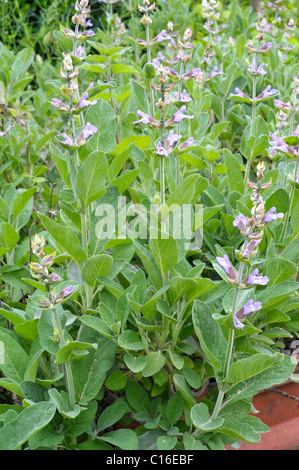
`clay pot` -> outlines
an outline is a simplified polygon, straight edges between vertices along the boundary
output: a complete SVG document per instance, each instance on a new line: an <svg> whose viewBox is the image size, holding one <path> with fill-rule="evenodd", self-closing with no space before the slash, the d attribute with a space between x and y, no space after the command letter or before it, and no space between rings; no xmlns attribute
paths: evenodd
<svg viewBox="0 0 299 470"><path fill-rule="evenodd" d="M256 416L270 428L270 432L261 434L261 441L256 444L251 444L243 442L238 450L292 450L299 449L299 384L289 381L272 388L276 391L266 390L262 391L252 399L253 406L260 412ZM278 393L282 392L290 396L297 397L298 401ZM233 450L231 447L227 446L227 450ZM296 371L298 374L299 370L297 365Z"/></svg>

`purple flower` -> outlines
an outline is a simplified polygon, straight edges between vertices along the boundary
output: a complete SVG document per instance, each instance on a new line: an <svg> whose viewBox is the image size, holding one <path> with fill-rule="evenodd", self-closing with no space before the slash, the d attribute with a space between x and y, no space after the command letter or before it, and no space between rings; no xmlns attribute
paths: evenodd
<svg viewBox="0 0 299 470"><path fill-rule="evenodd" d="M83 58L85 55L85 50L83 46L79 46L76 50L75 55L75 57L79 59L83 59ZM74 56L73 52L71 52L70 55L73 56Z"/></svg>
<svg viewBox="0 0 299 470"><path fill-rule="evenodd" d="M182 135L174 134L173 130L170 130L169 134L165 143L166 148L171 147L173 147L174 143L178 142L182 137Z"/></svg>
<svg viewBox="0 0 299 470"><path fill-rule="evenodd" d="M89 137L93 136L98 130L98 129L96 126L92 125L88 122L83 130L77 139L77 143L78 145L82 145L85 144L85 143Z"/></svg>
<svg viewBox="0 0 299 470"><path fill-rule="evenodd" d="M168 73L166 74L173 76L171 77L179 78L179 74L173 69L167 66L165 66L165 71Z"/></svg>
<svg viewBox="0 0 299 470"><path fill-rule="evenodd" d="M237 274L235 270L231 264L227 255L224 255L224 257L216 257L216 259L220 266L221 266L231 279L236 281L237 279Z"/></svg>
<svg viewBox="0 0 299 470"><path fill-rule="evenodd" d="M187 94L185 89L179 98L179 92L174 92L174 95L175 101L179 101L185 103L192 101L192 97L191 99Z"/></svg>
<svg viewBox="0 0 299 470"><path fill-rule="evenodd" d="M160 66L161 65L158 59L156 58L155 57L152 61L152 65L155 67L156 71Z"/></svg>
<svg viewBox="0 0 299 470"><path fill-rule="evenodd" d="M158 149L155 153L162 156L166 156L166 158L169 154L168 150L167 150L162 146L161 142L158 142Z"/></svg>
<svg viewBox="0 0 299 470"><path fill-rule="evenodd" d="M256 101L257 102L261 101L270 97L271 97L277 93L278 93L278 90L274 89L271 88L271 85L269 85L257 96Z"/></svg>
<svg viewBox="0 0 299 470"><path fill-rule="evenodd" d="M155 43L160 42L166 40L170 40L171 38L171 36L167 33L165 29L163 29L156 37L152 39L150 43Z"/></svg>
<svg viewBox="0 0 299 470"><path fill-rule="evenodd" d="M56 98L53 98L51 102L52 102L52 106L53 105L59 109L59 110L64 111L69 111L69 110L65 103L64 103L60 100Z"/></svg>
<svg viewBox="0 0 299 470"><path fill-rule="evenodd" d="M62 136L65 140L63 141L58 141L62 144L66 146L76 146L76 143L72 141L72 139L65 133L63 133Z"/></svg>
<svg viewBox="0 0 299 470"><path fill-rule="evenodd" d="M252 99L238 88L239 87L236 87L234 93L230 93L229 97L232 98L241 98L248 101L252 102Z"/></svg>
<svg viewBox="0 0 299 470"><path fill-rule="evenodd" d="M257 62L255 58L253 58L252 62L249 66L248 70L254 75L258 75L263 76L267 74L268 72L264 70L264 63L257 67L256 61Z"/></svg>
<svg viewBox="0 0 299 470"><path fill-rule="evenodd" d="M264 54L270 50L272 46L272 42L268 42L270 43L264 43L261 47L258 52L262 54Z"/></svg>
<svg viewBox="0 0 299 470"><path fill-rule="evenodd" d="M91 82L87 89L83 94L79 101L76 104L73 109L75 110L82 109L88 107L97 103L97 100L89 101L88 100L89 95L88 94L88 90L89 90L94 87L94 86L93 82Z"/></svg>
<svg viewBox="0 0 299 470"><path fill-rule="evenodd" d="M194 143L194 139L195 138L191 137L189 138L179 146L179 149L180 151L185 149L193 145Z"/></svg>
<svg viewBox="0 0 299 470"><path fill-rule="evenodd" d="M238 329L243 329L244 325L238 320L243 319L244 319L245 316L261 309L263 305L259 302L254 302L252 299L248 301L246 305L241 308L236 314L234 319L235 327Z"/></svg>
<svg viewBox="0 0 299 470"><path fill-rule="evenodd" d="M239 229L240 231L241 232L246 234L248 223L249 223L248 218L241 213L240 213L233 222L233 225Z"/></svg>
<svg viewBox="0 0 299 470"><path fill-rule="evenodd" d="M274 106L280 109L290 111L292 110L292 107L290 103L286 103L280 100L274 100Z"/></svg>
<svg viewBox="0 0 299 470"><path fill-rule="evenodd" d="M85 31L84 31L78 35L78 40L84 41L85 40L86 40L91 37L95 35L95 33L91 30L90 29Z"/></svg>
<svg viewBox="0 0 299 470"><path fill-rule="evenodd" d="M66 297L72 294L73 292L73 286L72 285L65 288L60 292L62 292L64 297Z"/></svg>
<svg viewBox="0 0 299 470"><path fill-rule="evenodd" d="M185 110L186 112L186 107L184 104L170 119L166 122L165 127L169 127L173 125L174 124L180 123L184 118L191 119L195 118L194 117L194 115L190 116L184 114Z"/></svg>
<svg viewBox="0 0 299 470"><path fill-rule="evenodd" d="M209 80L223 73L224 72L219 71L217 66L215 66L209 74L207 78L207 80Z"/></svg>
<svg viewBox="0 0 299 470"><path fill-rule="evenodd" d="M133 122L133 124L136 124L141 123L146 124L152 127L157 128L159 127L159 122L151 116L145 113L140 110L137 110L137 115L142 117L141 118L141 119L137 121Z"/></svg>
<svg viewBox="0 0 299 470"><path fill-rule="evenodd" d="M171 130L165 142L164 147L163 147L161 142L158 142L158 149L155 153L159 155L166 156L167 156L173 151L173 147L175 143L179 141L181 139L182 135L174 134L173 130Z"/></svg>
<svg viewBox="0 0 299 470"><path fill-rule="evenodd" d="M254 255L256 252L255 250L259 243L261 242L262 238L257 238L259 239L254 239L250 241L246 248L242 250L242 257L246 259L249 259L249 257Z"/></svg>
<svg viewBox="0 0 299 470"><path fill-rule="evenodd" d="M201 70L200 68L195 68L186 73L182 75L182 79L184 80L188 80L188 79L197 77L200 74Z"/></svg>
<svg viewBox="0 0 299 470"><path fill-rule="evenodd" d="M248 276L242 283L249 285L267 285L268 281L269 283L269 278L266 276L259 276L259 271L258 269L254 269L254 271L250 274Z"/></svg>
<svg viewBox="0 0 299 470"><path fill-rule="evenodd" d="M59 276L55 273L53 273L49 275L48 280L51 282L56 282L60 280Z"/></svg>
<svg viewBox="0 0 299 470"><path fill-rule="evenodd" d="M277 208L273 207L265 214L264 221L266 223L267 223L273 220L280 219L278 218L283 218L284 214L282 213L276 213L276 209Z"/></svg>

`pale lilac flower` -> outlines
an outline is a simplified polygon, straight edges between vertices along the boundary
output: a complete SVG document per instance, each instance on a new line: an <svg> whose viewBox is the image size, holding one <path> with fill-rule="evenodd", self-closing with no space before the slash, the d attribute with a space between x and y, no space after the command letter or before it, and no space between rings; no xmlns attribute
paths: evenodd
<svg viewBox="0 0 299 470"><path fill-rule="evenodd" d="M211 71L208 76L207 79L207 81L223 73L224 72L219 71L217 66L215 66Z"/></svg>
<svg viewBox="0 0 299 470"><path fill-rule="evenodd" d="M65 28L62 27L60 28L63 33L66 37L75 38L75 34L72 30Z"/></svg>
<svg viewBox="0 0 299 470"><path fill-rule="evenodd" d="M161 66L161 64L157 58L154 58L152 61L152 65L154 66L156 70Z"/></svg>
<svg viewBox="0 0 299 470"><path fill-rule="evenodd" d="M265 214L264 221L266 223L267 223L273 220L279 219L284 217L284 214L282 213L276 213L276 209L277 208L273 207Z"/></svg>
<svg viewBox="0 0 299 470"><path fill-rule="evenodd" d="M79 145L83 145L89 137L93 136L98 130L98 129L96 126L92 125L88 122L83 130L77 139L77 144Z"/></svg>
<svg viewBox="0 0 299 470"><path fill-rule="evenodd" d="M73 51L69 54L72 56L74 56L79 59L83 59L85 56L85 50L83 46L79 46L76 50L75 55L74 55Z"/></svg>
<svg viewBox="0 0 299 470"><path fill-rule="evenodd" d="M174 143L178 142L182 137L182 135L176 134L174 134L173 130L170 130L169 134L165 143L166 148L173 147Z"/></svg>
<svg viewBox="0 0 299 470"><path fill-rule="evenodd" d="M249 71L254 75L258 75L263 76L267 74L268 72L264 70L264 63L257 67L256 64L256 60L257 59L253 58L252 62L249 66L248 71Z"/></svg>
<svg viewBox="0 0 299 470"><path fill-rule="evenodd" d="M161 142L158 142L158 149L155 153L159 155L166 156L166 157L173 151L173 147L175 143L179 141L182 137L182 135L175 134L173 131L174 130L171 130L165 142L164 147L163 147Z"/></svg>
<svg viewBox="0 0 299 470"><path fill-rule="evenodd" d="M244 325L238 320L243 319L244 319L245 316L261 309L263 305L259 302L254 302L252 299L248 301L246 305L241 308L236 314L234 319L235 327L238 329L243 329Z"/></svg>
<svg viewBox="0 0 299 470"><path fill-rule="evenodd" d="M169 154L168 150L163 147L161 142L158 142L158 148L156 152L155 153L159 155L167 157Z"/></svg>
<svg viewBox="0 0 299 470"><path fill-rule="evenodd" d="M269 85L257 96L256 101L257 102L266 99L273 96L274 95L278 93L278 90L274 89L271 88L271 85Z"/></svg>
<svg viewBox="0 0 299 470"><path fill-rule="evenodd" d="M76 143L72 141L72 139L65 133L63 133L62 136L65 140L63 141L58 141L62 144L66 146L71 146L69 147L76 146Z"/></svg>
<svg viewBox="0 0 299 470"><path fill-rule="evenodd" d="M91 82L89 86L87 89L83 94L79 101L76 104L73 109L76 110L82 109L88 107L97 103L97 100L95 99L91 101L88 100L89 97L88 92L89 89L93 88L94 84L92 83Z"/></svg>
<svg viewBox="0 0 299 470"><path fill-rule="evenodd" d="M240 231L241 232L246 233L249 221L248 222L248 218L241 213L240 213L233 222L233 225L239 229Z"/></svg>
<svg viewBox="0 0 299 470"><path fill-rule="evenodd" d="M73 290L73 286L71 286L73 285L69 286L63 289L61 292L63 292L63 296L66 297L72 294Z"/></svg>
<svg viewBox="0 0 299 470"><path fill-rule="evenodd" d="M252 98L251 98L246 94L239 89L241 88L236 87L234 93L230 93L229 98L241 98L248 101L252 102Z"/></svg>
<svg viewBox="0 0 299 470"><path fill-rule="evenodd" d="M89 29L89 30L84 31L79 34L78 37L79 40L85 40L95 35L95 31L94 33L93 31Z"/></svg>
<svg viewBox="0 0 299 470"><path fill-rule="evenodd" d="M179 93L177 92L178 91L174 92L174 95L175 101L179 101L185 103L192 101L192 98L187 95L186 91L185 89L179 98Z"/></svg>
<svg viewBox="0 0 299 470"><path fill-rule="evenodd" d="M84 26L92 28L90 27L93 27L93 24L90 19L86 20L85 21Z"/></svg>
<svg viewBox="0 0 299 470"><path fill-rule="evenodd" d="M167 33L165 29L163 29L156 37L151 40L151 44L159 42L166 40L170 40L171 38L171 36Z"/></svg>
<svg viewBox="0 0 299 470"><path fill-rule="evenodd" d="M286 103L280 100L274 100L274 106L278 108L283 110L290 111L292 110L292 107L290 103Z"/></svg>
<svg viewBox="0 0 299 470"><path fill-rule="evenodd" d="M260 239L254 239L250 241L246 248L242 250L242 257L246 259L249 259L249 257L254 255L256 252L255 250L259 243L261 242L262 238L258 238Z"/></svg>
<svg viewBox="0 0 299 470"><path fill-rule="evenodd" d="M53 105L59 109L59 110L64 111L69 111L69 109L67 105L60 100L56 98L52 98L52 105Z"/></svg>
<svg viewBox="0 0 299 470"><path fill-rule="evenodd" d="M60 280L59 276L55 273L51 273L48 278L49 281L52 282L56 282Z"/></svg>
<svg viewBox="0 0 299 470"><path fill-rule="evenodd" d="M273 42L268 42L270 43L264 43L258 51L259 53L264 54L268 52L272 47Z"/></svg>
<svg viewBox="0 0 299 470"><path fill-rule="evenodd" d="M189 116L184 114L185 110L186 112L186 107L184 104L170 119L166 122L165 127L169 127L175 124L179 123L185 118L189 119L189 120L194 118L194 115Z"/></svg>
<svg viewBox="0 0 299 470"><path fill-rule="evenodd" d="M259 276L259 271L256 267L256 269L254 269L252 273L247 276L247 277L242 283L249 285L267 285L269 281L269 278L266 276Z"/></svg>
<svg viewBox="0 0 299 470"><path fill-rule="evenodd" d="M188 79L197 77L201 72L201 69L199 68L195 68L184 74L182 76L183 81L184 80L188 80Z"/></svg>
<svg viewBox="0 0 299 470"><path fill-rule="evenodd" d="M236 281L237 279L237 273L231 264L227 255L224 255L224 257L216 257L216 259L219 265L221 266L231 279Z"/></svg>
<svg viewBox="0 0 299 470"><path fill-rule="evenodd" d="M159 127L159 122L151 116L145 113L140 110L137 110L137 115L142 117L141 118L141 119L137 121L133 122L133 124L143 123L155 128Z"/></svg>
<svg viewBox="0 0 299 470"><path fill-rule="evenodd" d="M189 147L193 145L194 143L194 139L195 138L191 137L189 138L179 146L179 151L184 150Z"/></svg>

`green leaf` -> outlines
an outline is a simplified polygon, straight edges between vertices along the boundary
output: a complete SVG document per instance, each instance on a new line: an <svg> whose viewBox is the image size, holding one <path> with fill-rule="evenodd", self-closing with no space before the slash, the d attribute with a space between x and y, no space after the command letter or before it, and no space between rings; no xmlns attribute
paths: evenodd
<svg viewBox="0 0 299 470"><path fill-rule="evenodd" d="M87 349L97 349L97 344L92 344L84 342L75 341L67 344L61 348L59 350L56 356L56 358L55 362L58 364L69 362L73 359L83 355L89 354L88 353Z"/></svg>
<svg viewBox="0 0 299 470"><path fill-rule="evenodd" d="M142 375L145 377L149 377L160 371L164 366L166 361L166 357L163 355L161 351L156 351L154 352L150 352L146 357L147 362L146 366L142 371Z"/></svg>
<svg viewBox="0 0 299 470"><path fill-rule="evenodd" d="M97 428L98 432L103 431L118 422L124 415L127 411L128 407L126 403L125 403L123 399L119 399L112 405L104 409L100 415L100 416L97 423Z"/></svg>
<svg viewBox="0 0 299 470"><path fill-rule="evenodd" d="M234 385L255 376L256 375L281 362L282 356L278 353L276 354L255 354L250 357L236 361L231 366L227 378L227 382Z"/></svg>
<svg viewBox="0 0 299 470"><path fill-rule="evenodd" d="M152 237L149 241L149 247L154 259L157 266L163 275L163 276L173 267L174 267L178 260L179 253L178 252L178 248L176 240L172 238L166 239L152 239Z"/></svg>
<svg viewBox="0 0 299 470"><path fill-rule="evenodd" d="M117 391L120 390L124 389L127 383L127 377L119 370L115 370L107 379L105 385L109 390Z"/></svg>
<svg viewBox="0 0 299 470"><path fill-rule="evenodd" d="M133 373L137 373L142 371L145 367L147 363L146 357L142 356L132 356L134 355L127 353L124 357L124 361L126 365Z"/></svg>
<svg viewBox="0 0 299 470"><path fill-rule="evenodd" d="M72 363L72 367L76 397L76 401L80 404L85 405L96 396L98 392L101 388L106 376L107 371L111 368L114 362L115 358L116 344L110 340L100 335L97 340L98 347L96 350L91 348L88 355L78 359L74 359ZM84 328L80 336L81 341L95 342L97 334L90 329Z"/></svg>
<svg viewBox="0 0 299 470"><path fill-rule="evenodd" d="M97 150L107 153L114 148L116 144L115 137L116 134L115 117L114 111L110 104L101 99L98 99L97 104L89 107L86 113L86 122L90 122L90 124L95 125L99 129L83 148L79 150L79 157L84 160L90 152Z"/></svg>
<svg viewBox="0 0 299 470"><path fill-rule="evenodd" d="M133 91L134 96L138 109L148 114L150 114L150 108L146 90L143 88L144 87L134 80L131 80L131 84Z"/></svg>
<svg viewBox="0 0 299 470"><path fill-rule="evenodd" d="M83 281L93 287L95 286L98 276L104 277L108 276L112 268L113 260L111 256L106 254L102 254L100 255L96 255L88 259L85 264L82 273L82 277Z"/></svg>
<svg viewBox="0 0 299 470"><path fill-rule="evenodd" d="M224 149L223 154L224 154L227 172L229 185L229 188L231 192L236 191L243 193L244 193L244 188L243 175L241 170L240 165L237 159L228 149Z"/></svg>
<svg viewBox="0 0 299 470"><path fill-rule="evenodd" d="M51 400L58 410L62 416L68 419L73 419L77 417L80 413L81 409L79 405L75 404L74 408L71 407L70 402L69 396L63 389L60 393L57 389L53 388L50 388L48 392Z"/></svg>
<svg viewBox="0 0 299 470"><path fill-rule="evenodd" d="M222 332L220 325L213 319L211 310L203 301L195 300L193 305L192 316L195 332L200 342L201 347L212 366L216 374L222 369L224 364L227 350L227 344Z"/></svg>
<svg viewBox="0 0 299 470"><path fill-rule="evenodd" d="M289 378L294 371L297 363L293 358L285 355L281 355L282 357L278 368L277 363L255 375L248 378L237 384L232 386L228 391L226 395L226 403L231 403L243 399L251 398L261 390L269 388L282 383L289 379Z"/></svg>
<svg viewBox="0 0 299 470"><path fill-rule="evenodd" d="M119 346L125 349L138 351L139 350L143 350L145 347L144 343L142 342L138 333L131 330L126 330L121 333L118 338L118 342Z"/></svg>
<svg viewBox="0 0 299 470"><path fill-rule="evenodd" d="M148 250L142 245L135 240L134 239L134 243L136 250L138 256L142 262L144 267L152 282L155 288L159 290L162 286L162 280L158 269L155 263L154 258L151 252Z"/></svg>
<svg viewBox="0 0 299 470"><path fill-rule="evenodd" d="M175 374L173 377L173 381L176 388L181 394L182 396L189 406L192 406L196 404L196 401L193 395L190 387L187 383L183 375Z"/></svg>
<svg viewBox="0 0 299 470"><path fill-rule="evenodd" d="M3 255L6 251L10 251L13 247L14 248L20 238L19 235L9 223L3 222L4 223L0 223L0 245L2 245L4 249ZM0 246L0 250L2 249Z"/></svg>
<svg viewBox="0 0 299 470"><path fill-rule="evenodd" d="M88 315L83 315L80 319L81 322L86 325L93 329L102 335L107 337L108 338L113 339L114 337L113 333L104 321L97 317Z"/></svg>
<svg viewBox="0 0 299 470"><path fill-rule="evenodd" d="M8 332L5 328L0 328L0 345L2 352L1 356L3 361L0 364L0 369L4 375L8 378L13 380L20 384L22 382L29 363L29 359L24 349L20 345Z"/></svg>
<svg viewBox="0 0 299 470"><path fill-rule="evenodd" d="M13 199L11 209L13 218L14 218L18 217L21 212L25 207L28 202L36 191L38 189L35 187L33 187L27 190L23 190L17 194L17 196Z"/></svg>
<svg viewBox="0 0 299 470"><path fill-rule="evenodd" d="M105 187L108 164L104 153L100 151L91 152L86 159L81 165L76 176L76 186L78 195L82 202L85 209L94 201L100 198L105 192Z"/></svg>
<svg viewBox="0 0 299 470"><path fill-rule="evenodd" d="M221 427L224 421L224 418L218 417L212 420L210 416L209 410L207 405L203 403L199 403L192 407L190 414L193 425L198 429L202 431L214 431L220 427Z"/></svg>
<svg viewBox="0 0 299 470"><path fill-rule="evenodd" d="M110 182L109 186L113 186L118 188L120 194L123 194L126 189L130 186L138 175L139 174L139 170L137 167L136 169L124 171L121 175L115 178Z"/></svg>
<svg viewBox="0 0 299 470"><path fill-rule="evenodd" d="M138 441L136 433L130 429L121 429L107 433L103 436L98 438L98 439L109 443L123 450L138 450Z"/></svg>
<svg viewBox="0 0 299 470"><path fill-rule="evenodd" d="M167 420L172 427L181 417L183 413L185 401L183 397L180 392L175 392L170 398L167 403L166 410L166 416Z"/></svg>
<svg viewBox="0 0 299 470"><path fill-rule="evenodd" d="M16 450L32 436L47 425L54 417L56 409L55 405L49 402L39 402L23 410L17 417L1 428L0 439L0 450Z"/></svg>
<svg viewBox="0 0 299 470"><path fill-rule="evenodd" d="M80 245L80 241L78 236L76 232L70 227L62 225L57 223L53 220L39 212L39 216L43 225L44 225L46 229L61 246L72 256L79 265L86 260L87 255Z"/></svg>
<svg viewBox="0 0 299 470"><path fill-rule="evenodd" d="M131 381L130 380L127 384L126 389L126 397L131 407L136 411L148 411L150 404L150 400L147 392L139 383Z"/></svg>
<svg viewBox="0 0 299 470"><path fill-rule="evenodd" d="M177 443L177 436L169 436L165 435L167 436L159 436L157 440L157 446L158 450L170 450L174 449Z"/></svg>
<svg viewBox="0 0 299 470"><path fill-rule="evenodd" d="M64 182L69 189L71 187L70 182L70 177L67 159L57 146L56 146L51 142L49 146L49 149L53 160Z"/></svg>
<svg viewBox="0 0 299 470"><path fill-rule="evenodd" d="M269 278L269 282L268 286L281 283L281 282L289 280L297 274L297 269L296 265L292 262L278 256L278 258L266 265L266 269L265 273Z"/></svg>

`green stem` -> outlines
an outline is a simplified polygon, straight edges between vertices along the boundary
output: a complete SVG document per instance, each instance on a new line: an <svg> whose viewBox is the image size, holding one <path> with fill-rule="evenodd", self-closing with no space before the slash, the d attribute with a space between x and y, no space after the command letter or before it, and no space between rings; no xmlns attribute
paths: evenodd
<svg viewBox="0 0 299 470"><path fill-rule="evenodd" d="M291 217L292 208L294 200L295 192L296 188L297 187L293 186L291 188L289 206L288 211L285 218L281 238L281 243L284 245L287 228L289 221L290 215ZM294 180L296 179L299 168L299 159L297 158L295 166L295 169L293 178Z"/></svg>
<svg viewBox="0 0 299 470"><path fill-rule="evenodd" d="M73 377L70 362L68 362L64 364L66 379L66 381L69 397L71 407L74 408L76 403L75 395L75 391ZM65 346L66 344L63 331L59 317L56 309L53 310L56 324L59 336L59 340L60 346L61 347Z"/></svg>
<svg viewBox="0 0 299 470"><path fill-rule="evenodd" d="M229 329L228 344L224 366L224 383L226 382L229 372L230 366L233 350L235 334L235 330L232 328ZM242 280L245 263L241 261L239 268L239 272L237 282L237 287L236 285L234 296L232 308L233 318L236 315L237 311L240 288L239 286ZM220 383L218 396L216 402L211 419L215 419L218 415L221 409L225 393ZM248 238L246 238L243 249L246 249L248 242Z"/></svg>

